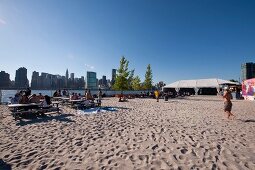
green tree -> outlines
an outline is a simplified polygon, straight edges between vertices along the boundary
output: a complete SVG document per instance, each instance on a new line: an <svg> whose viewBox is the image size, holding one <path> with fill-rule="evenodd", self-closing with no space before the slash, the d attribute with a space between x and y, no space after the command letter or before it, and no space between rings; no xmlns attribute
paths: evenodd
<svg viewBox="0 0 255 170"><path fill-rule="evenodd" d="M132 81L131 86L132 84L132 89L135 90L141 90L141 81L139 77L140 76L135 76Z"/></svg>
<svg viewBox="0 0 255 170"><path fill-rule="evenodd" d="M157 89L163 90L162 89L166 84L162 81L159 82L155 85Z"/></svg>
<svg viewBox="0 0 255 170"><path fill-rule="evenodd" d="M115 90L119 90L123 91L124 90L128 90L129 85L128 80L129 74L128 67L129 61L123 56L120 61L120 66L118 70L117 71L116 79L114 84L114 88Z"/></svg>
<svg viewBox="0 0 255 170"><path fill-rule="evenodd" d="M128 87L129 85L128 90L133 90L132 86L132 82L134 78L134 72L135 70L134 69L129 72L128 83Z"/></svg>
<svg viewBox="0 0 255 170"><path fill-rule="evenodd" d="M150 90L152 87L152 72L150 64L148 64L147 69L145 74L144 89L146 90Z"/></svg>

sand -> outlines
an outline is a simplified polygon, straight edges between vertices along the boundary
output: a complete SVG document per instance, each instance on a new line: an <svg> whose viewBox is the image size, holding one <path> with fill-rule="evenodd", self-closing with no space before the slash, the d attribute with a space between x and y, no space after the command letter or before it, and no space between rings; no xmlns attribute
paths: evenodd
<svg viewBox="0 0 255 170"><path fill-rule="evenodd" d="M179 99L171 99L167 101L160 100L158 103L153 99L131 99L127 102L117 102L118 98L105 98L103 101L103 106L109 106L118 107L118 111L112 112L111 111L89 115L83 115L75 110L63 107L61 115L53 114L46 117L35 119L24 119L24 121L15 121L8 110L7 106L0 106L0 167L10 167L14 169L121 169L145 169L229 169L233 170L248 169L255 169L255 102L249 101L233 100L233 113L237 115L235 120L227 120L223 112L223 103L221 98L217 96L193 96Z"/></svg>

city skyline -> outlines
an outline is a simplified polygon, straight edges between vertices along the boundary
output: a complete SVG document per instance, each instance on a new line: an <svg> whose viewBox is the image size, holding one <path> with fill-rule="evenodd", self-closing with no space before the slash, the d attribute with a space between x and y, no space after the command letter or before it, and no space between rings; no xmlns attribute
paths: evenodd
<svg viewBox="0 0 255 170"><path fill-rule="evenodd" d="M75 76L75 73L69 73L68 69L66 69L66 71L65 75L58 74L54 74L43 72L33 71L32 74L31 80L29 80L27 75L28 73L26 68L24 67L19 67L15 72L15 80L11 80L10 78L10 74L4 71L0 71L0 88L4 88L6 89L11 88L11 89L15 88L22 89L29 87L33 89L65 89L63 88L72 89L83 89L87 88L91 89L104 88L108 89L111 88L114 78L115 80L116 73L116 69L112 69L112 74L111 79L107 78L104 74L101 78L96 76L97 73L88 71L86 72L86 76L83 76L79 77ZM89 80L90 79L88 75L92 73L93 75L94 73L93 79ZM88 87L87 85L92 83L93 85Z"/></svg>
<svg viewBox="0 0 255 170"><path fill-rule="evenodd" d="M64 75L67 68L78 77L85 76L87 71L97 72L98 77L106 76L110 79L112 68L118 68L121 56L125 56L129 62L129 69L135 69L135 75L139 76L143 82L147 64L151 64L154 84L160 81L169 83L182 79L211 78L233 79L239 80L241 76L240 64L254 61L255 53L255 10L255 1L248 0L244 2L240 0L230 1L226 0L204 1L200 0L194 1L183 0L179 1L156 1L150 0L132 1L117 1L113 0L105 1L98 0L92 1L37 1L27 0L21 1L0 1L0 69L10 74L10 80L14 80L16 68L26 67L30 83L33 71Z"/></svg>
<svg viewBox="0 0 255 170"><path fill-rule="evenodd" d="M57 73L55 74L47 72L41 71L43 72L36 70L34 70L29 74L29 71L27 70L27 74L27 78L29 82L30 85L32 80L33 74L33 72L44 73L53 75L58 76L65 76L66 78L66 72L68 69L68 67L65 71L65 73ZM13 75L8 72L4 70L0 70L0 72L2 71L9 74L10 77L10 81L15 81L15 77L16 73L15 73L18 69L23 68L28 69L25 67L26 66L22 66L20 67L15 69L14 71L14 75ZM76 73L71 72L69 73L68 74L68 79L72 78L71 77L72 74L75 77L73 78L78 78L79 76L76 76ZM86 71L85 74L80 76L80 77L86 77L86 75L88 71ZM103 73L102 77L106 76ZM109 78L113 76L111 75L110 75ZM29 75L31 75L31 77L28 76ZM11 78L12 76L13 78L12 80ZM111 68L110 70L112 70ZM115 68L114 70L116 70Z"/></svg>

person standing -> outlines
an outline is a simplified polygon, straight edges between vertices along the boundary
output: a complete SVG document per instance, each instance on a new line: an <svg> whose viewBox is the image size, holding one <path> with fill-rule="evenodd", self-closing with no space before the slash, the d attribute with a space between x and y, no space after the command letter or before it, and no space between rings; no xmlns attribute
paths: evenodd
<svg viewBox="0 0 255 170"><path fill-rule="evenodd" d="M232 108L232 104L231 99L233 98L231 93L228 87L226 87L223 95L224 103L224 112L227 113L227 118L230 119L230 116L233 116L233 118L235 117L233 113L231 113Z"/></svg>
<svg viewBox="0 0 255 170"><path fill-rule="evenodd" d="M98 106L101 106L102 94L101 88L100 90L99 88L98 95Z"/></svg>
<svg viewBox="0 0 255 170"><path fill-rule="evenodd" d="M155 90L154 94L157 101L158 103L159 101L159 91L157 90Z"/></svg>

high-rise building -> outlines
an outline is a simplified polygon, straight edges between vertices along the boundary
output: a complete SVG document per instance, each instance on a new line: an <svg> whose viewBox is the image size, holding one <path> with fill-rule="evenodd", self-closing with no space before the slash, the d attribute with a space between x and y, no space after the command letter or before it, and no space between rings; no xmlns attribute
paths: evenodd
<svg viewBox="0 0 255 170"><path fill-rule="evenodd" d="M98 82L98 86L99 84L100 88L103 86L102 81L102 79L99 79Z"/></svg>
<svg viewBox="0 0 255 170"><path fill-rule="evenodd" d="M70 88L76 88L75 80L74 75L74 73L70 73L70 77L68 83L69 81L68 86Z"/></svg>
<svg viewBox="0 0 255 170"><path fill-rule="evenodd" d="M84 89L85 85L85 80L84 76L81 76L79 84L79 88L82 89Z"/></svg>
<svg viewBox="0 0 255 170"><path fill-rule="evenodd" d="M105 86L106 88L107 84L106 76L102 76L102 82L103 86Z"/></svg>
<svg viewBox="0 0 255 170"><path fill-rule="evenodd" d="M10 75L4 71L1 71L0 74L0 88L9 88L10 86Z"/></svg>
<svg viewBox="0 0 255 170"><path fill-rule="evenodd" d="M74 81L74 73L71 73L70 76L71 80Z"/></svg>
<svg viewBox="0 0 255 170"><path fill-rule="evenodd" d="M86 84L85 88L86 87L88 89L97 89L98 88L97 81L96 72L93 72L87 71Z"/></svg>
<svg viewBox="0 0 255 170"><path fill-rule="evenodd" d="M255 78L255 63L249 62L251 63L245 63L241 65L241 80L243 81L247 79Z"/></svg>
<svg viewBox="0 0 255 170"><path fill-rule="evenodd" d="M111 84L114 85L116 78L116 72L117 70L116 69L112 69L112 79Z"/></svg>
<svg viewBox="0 0 255 170"><path fill-rule="evenodd" d="M17 71L16 69L15 82L15 87L20 89L21 88L25 88L29 86L29 83L27 77L27 69L23 67L19 68Z"/></svg>
<svg viewBox="0 0 255 170"><path fill-rule="evenodd" d="M48 73L46 73L42 72L40 77L39 82L40 89L47 89L47 86L48 82L47 81L47 77Z"/></svg>
<svg viewBox="0 0 255 170"><path fill-rule="evenodd" d="M68 88L68 83L69 77L68 68L66 71L65 83L65 87Z"/></svg>
<svg viewBox="0 0 255 170"><path fill-rule="evenodd" d="M34 71L32 74L31 84L31 88L36 89L40 88L39 87L39 72Z"/></svg>

